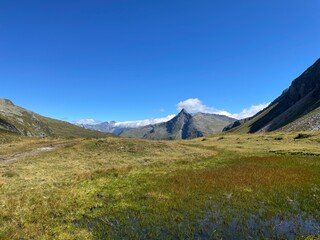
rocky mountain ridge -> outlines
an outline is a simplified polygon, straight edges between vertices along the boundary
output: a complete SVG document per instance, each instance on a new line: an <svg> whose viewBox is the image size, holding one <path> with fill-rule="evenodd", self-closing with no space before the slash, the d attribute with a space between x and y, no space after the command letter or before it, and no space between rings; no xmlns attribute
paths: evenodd
<svg viewBox="0 0 320 240"><path fill-rule="evenodd" d="M186 110L182 109L181 112L172 119L166 122L158 124L150 125L144 127L124 130L120 135L122 137L137 138L159 140L166 140L189 139L196 138L221 132L224 127L236 120L225 116L214 114L198 113L193 115L189 114Z"/></svg>
<svg viewBox="0 0 320 240"><path fill-rule="evenodd" d="M270 104L267 108L260 112L250 119L242 120L242 122L236 122L234 126L228 126L225 130L237 132L246 132L251 133L262 132L266 132L278 130L284 130L289 131L294 129L295 131L304 130L310 131L318 128L315 126L320 124L318 118L317 118L320 105L320 58L315 63L304 72L300 76L294 80L288 89L284 90L282 94ZM309 120L313 119L312 123L304 118L307 116Z"/></svg>

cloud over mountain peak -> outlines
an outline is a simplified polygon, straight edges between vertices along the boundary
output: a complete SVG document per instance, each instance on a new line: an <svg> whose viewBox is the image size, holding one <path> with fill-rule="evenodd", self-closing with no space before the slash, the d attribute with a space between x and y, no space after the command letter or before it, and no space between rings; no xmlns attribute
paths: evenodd
<svg viewBox="0 0 320 240"><path fill-rule="evenodd" d="M223 110L220 110L213 107L207 106L199 99L197 98L190 98L180 102L176 105L177 111L182 111L180 110L184 109L190 113L198 113L196 112L209 113L223 115L237 119L241 119L253 116L254 115L268 106L271 103L265 103L256 105L252 105L251 107L243 109L241 112L237 113L231 113L227 111Z"/></svg>

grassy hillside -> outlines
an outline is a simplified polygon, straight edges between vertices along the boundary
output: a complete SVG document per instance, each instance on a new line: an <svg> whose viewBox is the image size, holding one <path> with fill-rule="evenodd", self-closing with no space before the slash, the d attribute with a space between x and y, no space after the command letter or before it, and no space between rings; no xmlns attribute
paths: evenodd
<svg viewBox="0 0 320 240"><path fill-rule="evenodd" d="M236 134L220 135L186 141L151 141L115 138L95 139L52 140L48 139L20 138L0 132L0 144L0 239L136 239L140 238L165 239L171 238L182 239L209 238L256 238L289 239L320 235L320 133L281 133L246 135ZM51 146L51 151L37 152L32 149L46 149Z"/></svg>
<svg viewBox="0 0 320 240"><path fill-rule="evenodd" d="M43 137L104 137L111 136L111 134L104 133L97 131L88 130L63 121L53 119L45 117L28 110L15 105L9 100L0 98L0 129L5 130L16 133L26 136Z"/></svg>
<svg viewBox="0 0 320 240"><path fill-rule="evenodd" d="M8 143L16 141L20 141L18 140L22 138L18 135L18 134L10 132L6 130L0 129L0 144Z"/></svg>
<svg viewBox="0 0 320 240"><path fill-rule="evenodd" d="M67 122L57 120L45 117L39 116L39 117L43 123L47 126L48 130L48 134L49 136L58 137L86 137L101 138L109 136L113 136L110 134L92 130L85 129L69 123Z"/></svg>
<svg viewBox="0 0 320 240"><path fill-rule="evenodd" d="M263 117L269 114L269 112L273 110L274 105L271 105L251 118L250 118L247 120L240 120L241 122L241 124L237 127L229 129L228 132L233 133L238 133L242 134L244 133L248 133L252 131L252 127L255 123L256 127L257 125ZM264 125L263 124L261 124L263 125L258 125L261 129Z"/></svg>

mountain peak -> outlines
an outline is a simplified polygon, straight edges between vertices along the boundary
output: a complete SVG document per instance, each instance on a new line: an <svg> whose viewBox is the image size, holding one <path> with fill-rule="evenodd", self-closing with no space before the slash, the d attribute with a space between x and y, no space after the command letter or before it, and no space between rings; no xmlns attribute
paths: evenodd
<svg viewBox="0 0 320 240"><path fill-rule="evenodd" d="M184 122L189 121L192 117L192 115L188 113L185 109L183 109L173 118L168 122L184 121Z"/></svg>
<svg viewBox="0 0 320 240"><path fill-rule="evenodd" d="M190 114L183 108L179 113L178 115L183 114Z"/></svg>
<svg viewBox="0 0 320 240"><path fill-rule="evenodd" d="M10 106L14 106L13 102L9 100L4 98L0 98L0 105Z"/></svg>

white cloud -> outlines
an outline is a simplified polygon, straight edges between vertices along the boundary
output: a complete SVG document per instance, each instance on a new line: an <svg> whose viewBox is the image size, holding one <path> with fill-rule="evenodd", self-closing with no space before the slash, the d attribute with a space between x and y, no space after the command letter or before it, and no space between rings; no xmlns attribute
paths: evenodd
<svg viewBox="0 0 320 240"><path fill-rule="evenodd" d="M249 108L247 108L243 109L240 113L232 114L231 114L233 118L240 119L241 119L253 116L254 115L265 108L270 105L270 101L269 103L265 103L257 105L253 105Z"/></svg>
<svg viewBox="0 0 320 240"><path fill-rule="evenodd" d="M79 119L81 120L76 120L72 121L73 124L77 124L82 125L82 124L95 125L101 123L101 121L92 119Z"/></svg>
<svg viewBox="0 0 320 240"><path fill-rule="evenodd" d="M161 118L157 118L153 119L154 118L141 120L134 121L116 122L115 125L117 127L126 127L135 128L145 126L147 125L160 123L168 121L172 119L172 118L176 116L173 114L174 115L169 115L165 117Z"/></svg>
<svg viewBox="0 0 320 240"><path fill-rule="evenodd" d="M203 104L201 100L197 98L191 98L184 101L179 102L176 106L177 107L177 111L180 111L184 108L187 112L192 113L202 112L203 113L210 113L224 115L234 118L239 119L250 117L254 115L268 106L271 103L265 103L257 105L252 105L251 107L243 109L240 113L231 113L227 111L223 110L215 109L217 108L207 106Z"/></svg>
<svg viewBox="0 0 320 240"><path fill-rule="evenodd" d="M178 112L184 109L188 112L191 113L201 112L204 113L211 113L215 111L216 109L207 106L203 104L201 100L197 98L191 98L184 101L182 101L177 104L177 108Z"/></svg>

